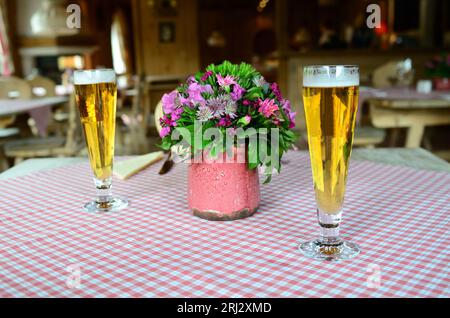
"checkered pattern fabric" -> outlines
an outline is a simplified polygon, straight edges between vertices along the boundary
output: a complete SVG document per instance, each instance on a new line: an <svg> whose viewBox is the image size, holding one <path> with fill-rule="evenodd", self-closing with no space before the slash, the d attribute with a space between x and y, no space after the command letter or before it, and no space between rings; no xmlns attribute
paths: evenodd
<svg viewBox="0 0 450 318"><path fill-rule="evenodd" d="M213 222L200 219L190 215L186 201L186 165L180 163L168 174L161 176L157 174L160 164L151 167L126 181L114 180L115 194L127 197L132 204L121 213L93 214L81 211L82 205L89 200L94 191L88 164L79 164L3 181L0 185L0 297L450 297L450 252L449 225L450 215L450 174L358 161L351 162L342 229L343 237L359 244L362 252L356 259L339 262L322 262L306 258L297 251L298 242L315 238L318 232L308 153L291 152L285 158L282 174L275 177L270 185L262 185L262 200L259 212L249 218L231 222Z"/></svg>

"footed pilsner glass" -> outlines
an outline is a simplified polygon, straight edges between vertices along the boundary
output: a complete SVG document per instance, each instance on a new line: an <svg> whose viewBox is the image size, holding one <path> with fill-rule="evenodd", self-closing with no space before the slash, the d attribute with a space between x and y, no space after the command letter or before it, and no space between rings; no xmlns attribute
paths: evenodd
<svg viewBox="0 0 450 318"><path fill-rule="evenodd" d="M338 260L351 258L359 254L359 248L356 244L342 240L339 234L349 161L351 154L359 92L359 71L358 66L336 65L305 66L303 78L303 99L307 128L310 157L317 208L318 221L320 226L320 237L316 240L300 243L299 250L308 257L323 260Z"/></svg>
<svg viewBox="0 0 450 318"><path fill-rule="evenodd" d="M77 103L81 122L84 133L91 166L94 176L94 183L97 190L97 197L92 201L83 206L85 210L91 212L102 212L117 211L125 208L128 204L128 200L113 197L111 193L114 151L117 91L116 82L116 76L114 70L110 69L96 69L94 70L85 70L75 71L74 76L74 83Z"/></svg>

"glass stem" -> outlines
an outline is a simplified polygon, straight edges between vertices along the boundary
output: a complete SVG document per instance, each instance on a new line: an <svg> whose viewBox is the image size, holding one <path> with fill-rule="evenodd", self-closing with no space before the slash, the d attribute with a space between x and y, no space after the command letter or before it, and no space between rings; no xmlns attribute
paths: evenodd
<svg viewBox="0 0 450 318"><path fill-rule="evenodd" d="M341 220L342 211L332 214L328 214L317 209L318 220L320 227L320 240L322 244L327 245L332 245L334 246L342 244L342 241L339 234L339 228Z"/></svg>
<svg viewBox="0 0 450 318"><path fill-rule="evenodd" d="M94 178L94 182L96 187L96 195L97 193L96 201L101 205L106 205L110 203L112 199L112 178L100 179Z"/></svg>

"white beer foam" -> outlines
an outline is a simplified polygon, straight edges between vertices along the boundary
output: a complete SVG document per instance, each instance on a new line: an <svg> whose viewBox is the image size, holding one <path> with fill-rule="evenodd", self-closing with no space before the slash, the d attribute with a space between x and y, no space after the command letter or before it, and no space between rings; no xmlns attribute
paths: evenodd
<svg viewBox="0 0 450 318"><path fill-rule="evenodd" d="M77 85L97 84L100 83L110 83L116 81L116 75L113 69L95 69L93 70L78 70L74 72L74 84Z"/></svg>
<svg viewBox="0 0 450 318"><path fill-rule="evenodd" d="M359 71L357 66L342 66L344 65L326 66L319 65L315 66L308 66L304 68L303 73L303 87L340 87L359 86Z"/></svg>

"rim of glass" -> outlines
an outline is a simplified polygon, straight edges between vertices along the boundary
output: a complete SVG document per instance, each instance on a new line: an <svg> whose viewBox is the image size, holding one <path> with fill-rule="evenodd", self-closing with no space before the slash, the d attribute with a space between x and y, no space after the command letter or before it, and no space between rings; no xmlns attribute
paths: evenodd
<svg viewBox="0 0 450 318"><path fill-rule="evenodd" d="M113 68L100 68L98 69L93 69L75 70L73 76L73 81L75 85L93 84L102 83L110 83L116 81L116 74Z"/></svg>
<svg viewBox="0 0 450 318"><path fill-rule="evenodd" d="M359 66L357 65L344 64L340 65L339 64L335 64L329 65L326 64L322 65L310 65L304 66L304 69L312 69L329 68L334 68L341 67L347 69L353 69L351 68L358 69L359 71Z"/></svg>
<svg viewBox="0 0 450 318"><path fill-rule="evenodd" d="M115 73L114 69L110 68L101 68L97 69L82 69L74 70L74 73L86 73L103 72L114 72L115 75Z"/></svg>

